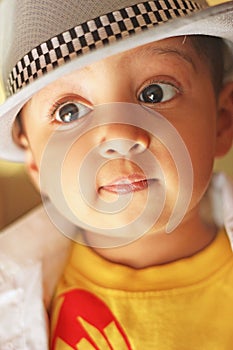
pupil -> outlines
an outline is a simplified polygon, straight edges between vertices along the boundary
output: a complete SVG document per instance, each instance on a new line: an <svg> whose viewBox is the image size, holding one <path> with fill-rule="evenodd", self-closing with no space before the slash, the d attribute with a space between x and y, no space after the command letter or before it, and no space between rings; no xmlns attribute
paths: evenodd
<svg viewBox="0 0 233 350"><path fill-rule="evenodd" d="M163 92L162 88L158 85L154 84L155 85L151 85L144 89L143 94L143 100L146 102L153 103L157 103L161 102L161 101L163 97Z"/></svg>
<svg viewBox="0 0 233 350"><path fill-rule="evenodd" d="M59 112L59 116L62 121L66 123L76 120L78 118L79 110L79 109L76 104L72 103L70 103L62 107L61 108Z"/></svg>

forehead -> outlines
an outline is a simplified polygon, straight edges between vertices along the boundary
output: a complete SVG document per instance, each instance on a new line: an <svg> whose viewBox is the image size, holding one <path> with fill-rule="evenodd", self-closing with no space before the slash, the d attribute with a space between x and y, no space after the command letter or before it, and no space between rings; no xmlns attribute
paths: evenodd
<svg viewBox="0 0 233 350"><path fill-rule="evenodd" d="M195 57L195 51L191 41L189 37L185 37L175 37L153 42L122 53L106 59L109 60L118 58L122 60L130 60L131 62L137 59L150 60L152 57L162 55L169 55L173 56L174 55L185 60L190 63L194 65Z"/></svg>
<svg viewBox="0 0 233 350"><path fill-rule="evenodd" d="M36 96L41 96L41 94L50 94L55 88L59 90L65 89L66 84L70 85L75 81L74 76L81 80L85 80L85 77L99 71L103 71L105 66L116 66L126 70L130 68L133 70L138 69L140 65L144 65L151 64L152 60L158 59L160 63L166 65L168 61L181 63L179 65L185 64L190 69L194 71L198 71L198 60L201 61L199 58L189 37L184 36L180 37L175 37L153 42L115 55L104 59L78 70L60 78L40 91ZM78 82L76 78L76 83Z"/></svg>

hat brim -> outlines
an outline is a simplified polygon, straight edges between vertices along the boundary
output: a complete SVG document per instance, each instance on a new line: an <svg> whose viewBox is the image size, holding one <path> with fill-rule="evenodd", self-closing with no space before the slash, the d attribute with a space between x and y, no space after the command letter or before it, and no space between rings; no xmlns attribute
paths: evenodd
<svg viewBox="0 0 233 350"><path fill-rule="evenodd" d="M191 15L167 21L167 22L123 39L89 52L81 56L75 58L63 65L53 70L29 84L14 95L8 98L0 107L0 157L7 160L22 162L25 160L24 151L14 143L12 135L12 126L16 116L28 100L37 92L60 77L89 65L95 62L108 57L137 47L151 42L173 37L187 35L208 35L222 38L231 42L233 47L233 1L207 8Z"/></svg>

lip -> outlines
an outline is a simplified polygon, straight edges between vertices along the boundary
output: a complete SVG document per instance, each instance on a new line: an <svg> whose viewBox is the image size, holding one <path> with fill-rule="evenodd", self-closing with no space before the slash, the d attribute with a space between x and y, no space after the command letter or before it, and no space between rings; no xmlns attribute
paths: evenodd
<svg viewBox="0 0 233 350"><path fill-rule="evenodd" d="M122 177L115 180L111 183L100 187L100 190L105 190L105 191L121 195L140 191L147 189L150 184L156 180L154 179L148 179L143 176L139 174L133 174L131 175Z"/></svg>

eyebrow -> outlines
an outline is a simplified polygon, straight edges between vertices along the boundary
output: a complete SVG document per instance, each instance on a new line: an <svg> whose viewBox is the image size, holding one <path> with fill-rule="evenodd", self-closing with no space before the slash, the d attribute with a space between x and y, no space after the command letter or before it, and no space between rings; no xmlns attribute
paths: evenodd
<svg viewBox="0 0 233 350"><path fill-rule="evenodd" d="M164 55L169 54L177 56L182 59L189 63L196 72L197 70L197 68L194 61L191 56L190 56L185 52L176 48L167 46L168 47L163 47L147 46L140 50L139 50L138 54L143 56L144 55L152 55L150 54Z"/></svg>

